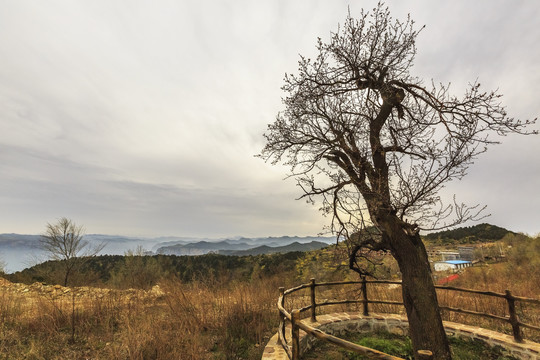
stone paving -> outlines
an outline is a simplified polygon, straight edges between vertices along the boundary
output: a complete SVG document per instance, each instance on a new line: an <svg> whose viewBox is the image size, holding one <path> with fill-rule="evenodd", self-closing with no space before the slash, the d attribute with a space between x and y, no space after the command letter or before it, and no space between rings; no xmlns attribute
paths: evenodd
<svg viewBox="0 0 540 360"><path fill-rule="evenodd" d="M357 312L345 312L317 316L317 322L312 322L309 318L302 321L306 324L330 334L337 336L346 332L367 332L379 330L384 330L401 335L406 334L408 330L408 325L406 316L391 314L373 314L369 316L365 316ZM526 340L522 343L516 343L512 336L477 327L445 321L444 326L448 335L466 339L478 339L492 346L500 346L506 349L506 353L520 359L531 360L540 360L540 344ZM270 340L263 351L262 360L284 360L288 359L286 352L280 344L277 333ZM316 339L300 330L300 350L301 354L312 347ZM290 323L286 330L286 339L290 344L291 332Z"/></svg>

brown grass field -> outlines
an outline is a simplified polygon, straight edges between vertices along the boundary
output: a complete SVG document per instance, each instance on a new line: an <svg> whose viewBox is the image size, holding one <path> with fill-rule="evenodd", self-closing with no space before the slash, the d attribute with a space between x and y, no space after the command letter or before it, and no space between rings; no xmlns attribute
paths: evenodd
<svg viewBox="0 0 540 360"><path fill-rule="evenodd" d="M163 283L149 291L137 290L115 290L84 288L42 287L38 284L27 286L20 284L12 284L2 279L0 297L0 313L2 326L0 334L0 359L237 359L251 359L260 358L264 344L277 326L275 304L281 280L277 277L257 281L222 285L218 280L206 283L198 282L187 284L171 281Z"/></svg>
<svg viewBox="0 0 540 360"><path fill-rule="evenodd" d="M70 288L55 286L14 284L0 278L0 359L243 359L260 359L265 344L277 329L278 321L276 305L280 286L291 287L306 282L305 278L314 277L323 282L326 269L316 270L318 266L311 266L311 272L277 274L261 278L255 277L248 281L222 280L216 277L204 281L198 280L188 283L165 279L150 290L119 290L86 287ZM508 288L516 296L540 298L540 240L532 239L524 249L515 245L509 252L506 262L484 265L466 269L458 280L450 285L466 288L502 292ZM504 299L439 290L440 304L504 316L509 315ZM511 332L510 326L497 321L453 313L442 312L445 319L484 327L507 333ZM344 286L317 290L317 300L359 298L359 286ZM401 300L399 285L369 285L369 299ZM523 303L517 307L521 321L538 326L540 322L540 307ZM309 289L298 295L289 297L286 304L288 309L309 304ZM371 305L370 311L402 313L403 307L391 305ZM360 310L360 306L330 306L320 310L324 312ZM540 333L524 329L525 338L540 341Z"/></svg>

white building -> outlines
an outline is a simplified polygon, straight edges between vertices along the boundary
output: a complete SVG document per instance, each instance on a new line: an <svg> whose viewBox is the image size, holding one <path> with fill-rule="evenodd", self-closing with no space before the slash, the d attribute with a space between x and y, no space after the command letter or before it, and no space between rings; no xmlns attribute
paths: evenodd
<svg viewBox="0 0 540 360"><path fill-rule="evenodd" d="M472 266L472 264L470 261L460 260L448 260L444 261L434 262L434 271L457 271L457 270Z"/></svg>
<svg viewBox="0 0 540 360"><path fill-rule="evenodd" d="M440 251L438 252L441 257L442 261L455 260L459 260L460 258L460 253L455 251Z"/></svg>

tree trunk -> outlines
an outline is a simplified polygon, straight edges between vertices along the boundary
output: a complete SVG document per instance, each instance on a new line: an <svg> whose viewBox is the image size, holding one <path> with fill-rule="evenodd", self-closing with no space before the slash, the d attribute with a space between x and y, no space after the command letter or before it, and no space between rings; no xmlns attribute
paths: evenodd
<svg viewBox="0 0 540 360"><path fill-rule="evenodd" d="M418 234L407 234L400 224L400 220L396 217L385 224L384 228L388 231L389 241L391 245L393 255L397 261L402 275L402 292L404 305L406 309L409 325L409 333L412 341L415 357L418 350L429 350L433 352L435 360L451 360L451 354L447 337L443 326L434 285L431 275L431 271L426 250Z"/></svg>
<svg viewBox="0 0 540 360"><path fill-rule="evenodd" d="M65 267L64 282L64 287L67 287L69 278L74 265L73 264L73 259L68 259L63 261L67 262L66 263Z"/></svg>

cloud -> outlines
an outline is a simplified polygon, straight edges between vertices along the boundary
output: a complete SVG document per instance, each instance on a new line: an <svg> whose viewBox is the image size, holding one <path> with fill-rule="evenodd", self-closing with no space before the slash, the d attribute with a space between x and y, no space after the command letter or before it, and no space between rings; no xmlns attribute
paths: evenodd
<svg viewBox="0 0 540 360"><path fill-rule="evenodd" d="M4 2L0 16L0 166L1 232L39 232L46 222L60 216L79 217L90 232L117 233L129 235L198 235L202 236L308 234L318 233L328 220L321 217L316 208L294 200L300 194L293 181L281 181L287 172L285 167L273 167L254 157L264 145L263 132L282 107L280 86L285 72L295 72L299 54L314 56L317 36L326 39L348 13L348 2L303 1L163 2L81 1L54 0L44 3L24 1ZM411 2L393 1L387 2L394 16L402 19L409 11L418 24L428 25L419 37L417 63L412 71L428 81L452 82L457 93L478 77L487 89L500 87L510 113L523 118L537 116L540 106L536 98L540 86L538 66L540 32L536 25L540 6L532 2L481 1L473 3L462 0L444 4L420 0ZM500 184L516 184L507 188L506 208L491 206L505 218L515 220L519 230L537 232L536 223L524 214L535 210L521 207L524 199L533 204L540 200L529 184L515 176L538 179L538 141L509 136L498 149L487 153L471 168L468 187L457 189L484 203L501 191ZM377 1L350 4L351 15L359 15L361 5L370 10ZM486 178L497 168L506 169L496 174L497 181L486 187Z"/></svg>
<svg viewBox="0 0 540 360"><path fill-rule="evenodd" d="M170 178L185 178L185 185L175 185L171 183L143 182L124 179L118 170L67 161L63 158L50 156L20 148L3 146L0 150L0 159L3 164L2 179L3 189L0 200L8 210L2 215L5 223L25 227L28 232L39 232L46 222L51 221L62 216L68 216L81 223L93 233L95 228L105 233L140 236L166 235L207 236L221 237L231 235L258 236L262 227L268 235L281 235L285 233L313 234L312 219L318 217L317 210L302 203L293 201L289 188L282 185L278 177L273 187L273 181L262 180L267 186L261 190L261 180L254 187L250 180L230 179L233 174L212 168L200 169L195 166L186 166L184 172ZM40 221L32 222L35 217Z"/></svg>

